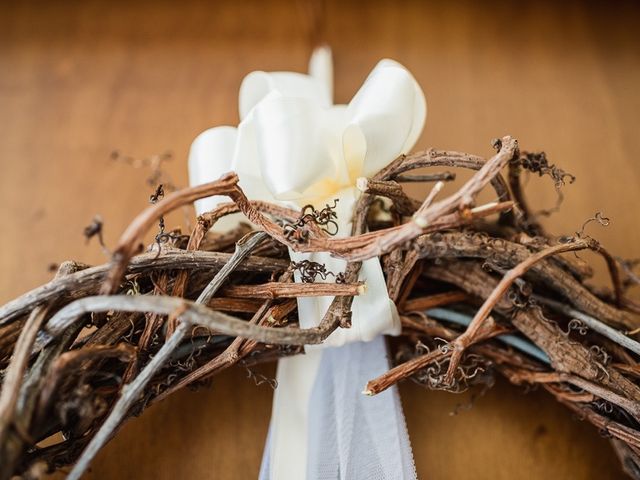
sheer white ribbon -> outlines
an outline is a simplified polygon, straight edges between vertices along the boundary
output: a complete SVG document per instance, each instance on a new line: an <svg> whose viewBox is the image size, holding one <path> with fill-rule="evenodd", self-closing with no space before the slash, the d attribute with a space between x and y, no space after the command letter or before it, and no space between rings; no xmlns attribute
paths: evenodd
<svg viewBox="0 0 640 480"><path fill-rule="evenodd" d="M232 170L238 173L241 186L249 198L271 201L298 209L308 203L320 208L338 198L338 236L350 235L353 208L360 192L356 188L357 178L374 174L398 156L412 148L420 134L426 117L426 103L419 85L406 69L393 60L381 60L348 105L332 105L332 67L330 49L322 48L315 51L310 63L310 75L288 72L254 72L245 77L240 89L240 123L237 128L224 126L206 130L193 141L189 159L190 184L209 182ZM389 300L379 259L363 261L359 279L366 282L366 293L354 299L352 310L352 328L336 330L320 347L307 347L305 355L280 360L269 436L261 473L263 479L354 479L365 478L414 479L415 475L408 436L396 389L391 389L373 398L363 396L361 392L366 382L388 369L386 347L381 334L398 335L400 326L393 302ZM331 297L298 299L300 327L308 328L317 325L331 302ZM308 259L325 264L328 270L337 273L344 270L345 263L325 253L301 254L290 251L292 260ZM198 213L212 209L227 198L213 197L195 202ZM217 228L227 228L238 219L226 218Z"/></svg>

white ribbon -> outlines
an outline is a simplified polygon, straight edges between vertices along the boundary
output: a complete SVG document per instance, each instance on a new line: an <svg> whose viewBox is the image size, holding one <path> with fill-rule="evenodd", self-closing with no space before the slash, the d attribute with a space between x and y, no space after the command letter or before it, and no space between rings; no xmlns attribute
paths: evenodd
<svg viewBox="0 0 640 480"><path fill-rule="evenodd" d="M353 208L359 195L356 178L371 176L398 156L409 151L420 135L426 116L426 103L419 85L406 69L393 60L381 60L348 105L332 105L332 67L330 50L325 47L315 51L310 63L310 75L288 72L251 72L242 82L239 101L241 121L237 128L224 126L206 130L193 141L189 158L190 184L195 185L210 181L229 171L238 172L241 186L249 198L273 202L298 209L307 204L320 208L337 198L338 236L350 235ZM400 327L394 305L389 298L379 260L375 258L363 262L359 277L367 286L366 293L355 298L352 307L352 328L335 330L322 346L305 348L307 354L279 360L270 433L261 475L264 479L377 478L415 479L409 441L396 389L391 389L373 399L360 395L366 381L383 373L389 366L382 334L398 335ZM332 300L329 296L298 299L299 322L302 329L317 326ZM344 271L345 262L325 253L303 254L290 251L292 261L307 259L321 263L334 273ZM226 197L212 197L195 202L198 214L215 208ZM238 219L226 218L215 226L220 229L229 228Z"/></svg>

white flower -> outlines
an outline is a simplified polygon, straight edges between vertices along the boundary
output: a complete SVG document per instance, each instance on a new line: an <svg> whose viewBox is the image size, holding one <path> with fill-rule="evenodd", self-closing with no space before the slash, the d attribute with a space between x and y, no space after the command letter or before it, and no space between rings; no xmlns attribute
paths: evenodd
<svg viewBox="0 0 640 480"><path fill-rule="evenodd" d="M421 132L426 116L426 103L421 89L408 71L394 60L381 60L348 105L331 105L331 86L314 76L290 72L269 73L258 71L248 74L241 85L239 102L241 122L237 128L223 126L208 129L194 140L190 155L190 168L192 184L214 179L229 171L236 171L248 196L268 200L293 200L300 205L332 197L341 189L353 187L358 177L373 175L395 158L413 147ZM216 202L208 198L198 205L199 211L212 208Z"/></svg>
<svg viewBox="0 0 640 480"><path fill-rule="evenodd" d="M310 75L290 72L269 73L257 71L246 76L241 85L239 97L240 123L237 128L226 126L212 128L199 135L192 144L189 160L190 180L192 185L211 181L230 171L237 172L242 187L249 199L270 201L297 208L310 203L320 207L336 198L340 200L338 207L339 236L348 234L353 206L359 194L355 181L361 176L369 177L412 148L420 135L426 118L426 103L422 91L413 77L404 67L392 60L381 60L348 105L332 105L331 64L330 51L326 48L317 50L311 60ZM354 340L369 340L379 333L398 334L400 325L393 318L393 307L389 302L380 265L376 258L363 263L360 277L367 281L368 293L353 302L353 327L348 330L340 330L331 335L329 344L335 345ZM301 323L303 327L312 326L318 322L331 299L299 301ZM329 270L340 271L345 263L326 254L304 255L291 253L293 258L312 258L325 264ZM212 209L227 198L213 197L197 201L196 206L198 213Z"/></svg>

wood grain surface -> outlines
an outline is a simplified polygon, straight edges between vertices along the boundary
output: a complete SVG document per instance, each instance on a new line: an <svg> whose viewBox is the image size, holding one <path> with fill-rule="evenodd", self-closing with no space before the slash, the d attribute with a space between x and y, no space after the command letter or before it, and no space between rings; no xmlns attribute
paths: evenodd
<svg viewBox="0 0 640 480"><path fill-rule="evenodd" d="M0 303L50 279L49 265L71 258L96 264L105 260L96 244L85 245L81 231L97 212L104 218L107 245L113 245L121 231L148 200L147 171L109 160L113 149L140 158L170 150L175 156L165 167L177 185L186 185L186 156L191 140L208 126L237 123L237 90L244 75L255 69L304 71L309 53L310 17L298 3L264 1L195 2L84 1L70 2L2 2L0 16ZM336 97L341 103L349 100L378 59L390 56L408 66L424 89L430 110L419 147L435 146L488 155L490 139L508 133L518 138L523 149L545 149L555 162L578 177L567 189L562 211L545 221L552 233L573 233L598 210L613 219L610 228L589 227L589 232L622 257L640 257L637 205L639 198L640 39L638 10L632 3L542 2L334 2L326 8L326 36L335 51ZM608 442L541 392L527 393L498 381L498 386L452 417L456 404L467 404L470 397L428 392L407 383L400 388L419 474L424 479L510 479L515 478L604 479L622 476ZM217 377L208 389L178 394L128 423L95 461L90 479L256 478L269 418L272 392L267 385L256 386L241 368ZM551 207L556 199L551 183L531 177L528 188L532 202ZM169 220L170 227L184 222L178 214ZM272 377L271 366L260 372ZM599 281L604 267L598 262Z"/></svg>

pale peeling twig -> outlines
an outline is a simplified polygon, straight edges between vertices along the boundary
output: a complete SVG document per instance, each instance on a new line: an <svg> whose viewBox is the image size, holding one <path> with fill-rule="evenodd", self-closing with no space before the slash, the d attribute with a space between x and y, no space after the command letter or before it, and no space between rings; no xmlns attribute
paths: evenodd
<svg viewBox="0 0 640 480"><path fill-rule="evenodd" d="M236 244L236 251L233 256L221 269L213 279L200 294L196 301L199 304L206 304L220 288L228 277L238 266L244 260L248 257L249 253L263 241L267 239L268 235L263 232L251 232L241 239Z"/></svg>
<svg viewBox="0 0 640 480"><path fill-rule="evenodd" d="M605 337L639 355L640 355L640 343L630 338L619 331L607 325L593 317L560 302L534 294L533 298L540 303L548 306L555 310L560 312L572 318L575 318L593 330L599 333Z"/></svg>
<svg viewBox="0 0 640 480"><path fill-rule="evenodd" d="M563 372L530 372L526 380L532 383L557 383L566 382L622 408L638 419L640 419L640 403L629 399L595 383L575 375Z"/></svg>
<svg viewBox="0 0 640 480"><path fill-rule="evenodd" d="M141 312L150 312L168 316L177 309L184 308L179 317L181 321L215 330L221 334L236 336L254 340L263 343L290 345L319 344L333 331L330 325L323 325L307 329L263 327L255 325L223 313L211 310L205 306L180 298L157 295L149 296L114 295L110 296L103 295L83 298L62 309L53 317L51 322L41 334L38 343L41 346L47 345L66 328L78 322L81 316L91 311L96 313L114 311Z"/></svg>
<svg viewBox="0 0 640 480"><path fill-rule="evenodd" d="M177 309L184 308L179 319L193 325L200 325L226 335L239 336L265 343L299 345L321 343L331 331L329 326L300 329L265 327L254 325L221 312L213 311L203 305L180 298L157 295L147 296L116 295L110 296L102 295L86 297L70 304L59 311L52 318L39 341L40 345L49 343L57 335L73 324L79 321L82 315L91 312L125 311L130 312L150 312L168 316Z"/></svg>

